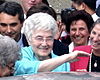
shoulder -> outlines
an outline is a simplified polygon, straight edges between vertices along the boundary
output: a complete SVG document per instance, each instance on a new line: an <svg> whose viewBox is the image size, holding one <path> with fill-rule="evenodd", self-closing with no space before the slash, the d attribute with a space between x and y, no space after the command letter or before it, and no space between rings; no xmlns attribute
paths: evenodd
<svg viewBox="0 0 100 80"><path fill-rule="evenodd" d="M34 53L31 46L27 47L25 47L21 48L21 53L22 57L27 56L33 56L33 52Z"/></svg>

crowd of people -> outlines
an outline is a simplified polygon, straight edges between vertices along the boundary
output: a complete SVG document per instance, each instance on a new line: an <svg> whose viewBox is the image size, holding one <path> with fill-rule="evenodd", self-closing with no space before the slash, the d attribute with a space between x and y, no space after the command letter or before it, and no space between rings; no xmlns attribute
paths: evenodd
<svg viewBox="0 0 100 80"><path fill-rule="evenodd" d="M71 7L73 8L69 9L63 9L61 12L61 21L57 20L57 15L55 11L51 6L50 8L48 1L46 0L20 0L20 4L16 2L11 1L1 0L0 3L0 77L8 76L27 75L32 74L36 74L42 72L68 72L72 71L93 72L100 72L100 26L99 9L100 5L99 3L97 7L96 4L96 0L71 0L72 3ZM91 50L91 52L87 52L84 50L75 50L73 49L77 47L81 48L82 45L86 49L87 46L90 46ZM63 32L66 33L65 38L65 43L63 43L62 36L61 36ZM85 64L81 64L84 63L85 61Z"/></svg>

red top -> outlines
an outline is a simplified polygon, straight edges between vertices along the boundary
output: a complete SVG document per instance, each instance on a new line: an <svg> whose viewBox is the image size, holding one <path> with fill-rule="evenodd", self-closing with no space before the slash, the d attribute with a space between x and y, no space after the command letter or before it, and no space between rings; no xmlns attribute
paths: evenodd
<svg viewBox="0 0 100 80"><path fill-rule="evenodd" d="M89 61L89 57L78 57L79 61L78 61L71 63L71 71L81 71L84 72L82 71L87 72L87 68ZM75 47L73 50L73 51L77 50L82 51L89 53L91 53L91 46L77 46L79 47Z"/></svg>

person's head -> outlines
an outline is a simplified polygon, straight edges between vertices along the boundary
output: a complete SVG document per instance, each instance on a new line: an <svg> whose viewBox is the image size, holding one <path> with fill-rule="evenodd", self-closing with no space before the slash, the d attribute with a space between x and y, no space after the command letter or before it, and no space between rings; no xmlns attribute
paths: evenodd
<svg viewBox="0 0 100 80"><path fill-rule="evenodd" d="M20 52L20 48L17 44L15 40L7 36L4 36L0 35L0 77L9 76L11 76L13 74L14 70L14 66L16 61L19 60L20 60L21 57L19 53Z"/></svg>
<svg viewBox="0 0 100 80"><path fill-rule="evenodd" d="M48 4L47 0L21 0L21 2L23 9L26 15L27 12L32 6L42 2L48 5Z"/></svg>
<svg viewBox="0 0 100 80"><path fill-rule="evenodd" d="M73 9L74 8L78 10L84 10L83 5L82 7L83 0L70 0L72 1L71 5Z"/></svg>
<svg viewBox="0 0 100 80"><path fill-rule="evenodd" d="M100 18L95 22L93 23L95 24L93 24L90 36L90 40L92 47L93 51L96 52L100 52ZM99 53L99 55L100 55L100 54Z"/></svg>
<svg viewBox="0 0 100 80"><path fill-rule="evenodd" d="M0 0L0 5L4 3L6 1L4 0Z"/></svg>
<svg viewBox="0 0 100 80"><path fill-rule="evenodd" d="M92 19L91 15L82 10L83 11L80 10L78 11L73 11L69 13L66 13L65 17L64 17L61 19L65 18L64 19L63 21L66 26L66 30L70 35L70 37L75 46L83 45L87 45L89 35L90 31L90 29L93 23L93 19Z"/></svg>
<svg viewBox="0 0 100 80"><path fill-rule="evenodd" d="M78 10L86 10L88 12L86 9L88 8L93 11L95 11L96 7L96 0L71 0L72 2L72 7Z"/></svg>
<svg viewBox="0 0 100 80"><path fill-rule="evenodd" d="M4 4L0 5L0 32L2 35L6 35L9 36L17 41L20 39L22 25L24 21L24 13L22 8L21 5L15 2L5 2Z"/></svg>
<svg viewBox="0 0 100 80"><path fill-rule="evenodd" d="M57 15L55 11L52 7L50 7L47 5L43 3L38 3L40 4L33 5L28 11L26 15L28 17L33 14L36 13L37 13L41 12L50 14L56 21L57 19Z"/></svg>
<svg viewBox="0 0 100 80"><path fill-rule="evenodd" d="M25 21L23 25L24 27L24 33L26 37L29 42L29 43L32 47L34 52L35 52L36 55L41 56L48 56L50 53L52 49L53 45L53 41L57 31L58 31L57 23L56 22L54 18L48 14L46 13L36 13L28 17Z"/></svg>

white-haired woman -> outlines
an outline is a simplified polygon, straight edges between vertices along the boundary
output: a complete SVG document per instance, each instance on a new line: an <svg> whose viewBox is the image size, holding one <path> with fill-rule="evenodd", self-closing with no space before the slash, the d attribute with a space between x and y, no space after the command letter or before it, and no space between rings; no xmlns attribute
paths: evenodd
<svg viewBox="0 0 100 80"><path fill-rule="evenodd" d="M24 25L24 30L25 30L24 32L26 37L28 41L31 46L23 48L21 51L22 55L22 60L16 63L16 70L15 75L32 74L38 73L41 72L61 72L65 71L68 72L70 71L70 67L68 61L69 61L75 58L79 55L88 55L87 53L79 51L76 51L71 54L67 54L60 56L55 55L52 51L53 46L54 38L58 30L57 24L53 17L49 15L46 13L36 13L28 17L25 21L23 27Z"/></svg>
<svg viewBox="0 0 100 80"><path fill-rule="evenodd" d="M20 48L17 43L16 41L11 38L7 36L4 36L0 35L0 77L8 76L12 76L14 72L14 68L15 62L21 58L20 53L19 55L20 49Z"/></svg>

